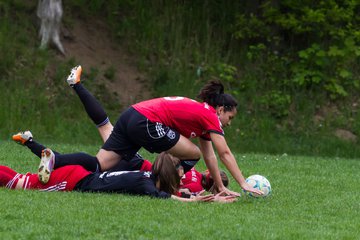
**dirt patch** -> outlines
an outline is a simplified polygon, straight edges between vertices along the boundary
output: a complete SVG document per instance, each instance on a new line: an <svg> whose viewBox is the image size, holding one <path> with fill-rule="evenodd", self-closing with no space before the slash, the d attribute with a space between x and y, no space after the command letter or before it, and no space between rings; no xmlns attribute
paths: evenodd
<svg viewBox="0 0 360 240"><path fill-rule="evenodd" d="M335 136L343 140L349 141L351 142L355 142L353 143L357 142L358 137L356 135L349 131L345 129L336 129L334 133Z"/></svg>
<svg viewBox="0 0 360 240"><path fill-rule="evenodd" d="M89 72L93 68L98 70L97 80L102 82L110 93L115 93L122 106L127 106L131 104L151 97L151 93L146 85L147 81L145 77L137 68L134 62L135 57L130 55L127 51L117 44L113 42L108 28L105 23L97 19L90 20L77 20L71 28L63 27L62 32L62 43L65 49L66 55L61 57L66 60L75 59L77 64L82 65L84 73ZM111 72L111 77L104 77Z"/></svg>

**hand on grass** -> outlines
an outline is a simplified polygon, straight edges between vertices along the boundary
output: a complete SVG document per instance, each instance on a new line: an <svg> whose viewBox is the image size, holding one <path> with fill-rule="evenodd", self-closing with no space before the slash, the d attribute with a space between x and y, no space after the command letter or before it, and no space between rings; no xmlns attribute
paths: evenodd
<svg viewBox="0 0 360 240"><path fill-rule="evenodd" d="M221 188L223 189L218 189L220 193L231 196L238 197L240 196L240 193L232 191L225 187Z"/></svg>
<svg viewBox="0 0 360 240"><path fill-rule="evenodd" d="M192 201L210 202L213 202L215 198L216 197L212 194L205 195L201 195L201 194L203 191L202 192L194 196L191 196Z"/></svg>
<svg viewBox="0 0 360 240"><path fill-rule="evenodd" d="M236 196L228 195L224 192L219 192L221 193L216 194L214 200L214 202L227 203L231 203L237 201L237 197Z"/></svg>

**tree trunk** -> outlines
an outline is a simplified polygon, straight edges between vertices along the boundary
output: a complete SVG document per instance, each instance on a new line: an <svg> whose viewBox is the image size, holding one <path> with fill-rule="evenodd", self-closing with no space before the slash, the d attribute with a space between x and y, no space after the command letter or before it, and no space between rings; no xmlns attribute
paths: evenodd
<svg viewBox="0 0 360 240"><path fill-rule="evenodd" d="M63 12L62 7L62 0L39 0L38 5L37 11L37 15L41 21L41 25L39 33L41 40L40 48L45 49L49 44L50 40L60 52L65 55L65 51L60 40L60 32L61 20Z"/></svg>

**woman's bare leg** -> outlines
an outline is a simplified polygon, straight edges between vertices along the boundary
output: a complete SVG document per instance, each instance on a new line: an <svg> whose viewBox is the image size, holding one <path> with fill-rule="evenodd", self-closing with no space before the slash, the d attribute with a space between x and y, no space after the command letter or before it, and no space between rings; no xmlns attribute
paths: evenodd
<svg viewBox="0 0 360 240"><path fill-rule="evenodd" d="M109 151L104 149L100 149L96 156L101 168L101 171L105 171L110 169L116 165L120 160L121 162L121 156L113 151Z"/></svg>
<svg viewBox="0 0 360 240"><path fill-rule="evenodd" d="M177 157L181 160L181 164L183 168L185 173L191 170L196 164L199 160L201 156L201 152L199 148L193 143L188 139L181 135L180 134L180 138L176 145L171 148L167 152Z"/></svg>
<svg viewBox="0 0 360 240"><path fill-rule="evenodd" d="M166 152L171 154L177 157L182 160L195 159L200 159L201 155L201 152L198 146L195 145L195 144L185 137L181 135L180 134L180 138L176 145L167 151Z"/></svg>
<svg viewBox="0 0 360 240"><path fill-rule="evenodd" d="M104 143L107 139L108 139L113 129L113 126L110 121L109 122L102 126L98 127L98 130L101 137Z"/></svg>

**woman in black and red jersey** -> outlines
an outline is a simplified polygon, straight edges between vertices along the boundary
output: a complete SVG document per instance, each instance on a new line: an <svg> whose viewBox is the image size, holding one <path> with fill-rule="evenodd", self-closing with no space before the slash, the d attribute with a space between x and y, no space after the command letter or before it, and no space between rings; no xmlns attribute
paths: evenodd
<svg viewBox="0 0 360 240"><path fill-rule="evenodd" d="M122 193L136 195L143 195L158 198L169 198L186 202L198 201L209 202L213 201L226 203L236 201L236 198L217 195L196 196L190 195L184 195L187 197L181 197L177 196L180 180L183 174L183 170L179 159L167 153L160 153L156 159L152 168L152 172L136 171L112 171L100 173L91 172L78 165L70 165L58 168L52 172L51 177L46 184L40 182L37 174L33 173L21 174L6 166L0 165L0 187L5 187L11 189L38 190L47 192L60 191L100 192L113 193ZM47 159L51 162L57 153L53 153L49 148L42 151L42 160Z"/></svg>
<svg viewBox="0 0 360 240"><path fill-rule="evenodd" d="M176 193L179 184L180 178L183 174L179 167L179 160L169 154L160 154L154 163L153 173L140 171L111 171L100 173L94 173L89 171L78 165L70 165L58 168L52 172L51 177L46 184L42 184L35 173L20 174L8 167L4 166L0 166L0 186L4 186L11 189L38 189L42 191L71 191L75 190L85 192L108 192L125 193L141 195L148 195L154 197L165 198L169 198L171 194ZM60 154L47 148L42 151L41 158L43 160L54 161L55 156Z"/></svg>
<svg viewBox="0 0 360 240"><path fill-rule="evenodd" d="M194 167L191 170L184 174L184 175L181 179L179 192L194 195L196 195L203 192L204 190L212 193L215 194L217 193L217 189L215 189L213 178L208 170L201 172L197 171ZM224 185L225 186L227 187L229 183L229 180L227 175L224 171L220 171L221 178Z"/></svg>
<svg viewBox="0 0 360 240"><path fill-rule="evenodd" d="M221 179L216 156L213 148L213 144L221 160L241 187L247 191L262 194L259 190L252 188L245 180L231 151L226 142L222 128L228 126L237 113L237 101L230 95L224 93L223 85L218 82L209 82L200 92L198 96L204 102L200 102L184 97L168 97L152 99L135 104L122 113L109 137L95 157L83 153L66 155L55 159L55 168L71 164L80 164L91 171L112 169L120 160L130 161L142 146L150 152L167 152L181 159L181 163L186 171L190 170L196 163L202 155L219 191L235 195L240 195L231 191L224 186ZM80 81L81 66L73 69L68 79L75 84ZM51 171L45 162L43 169L47 170L39 173L41 175L46 175ZM189 138L199 138L200 148L190 141Z"/></svg>

